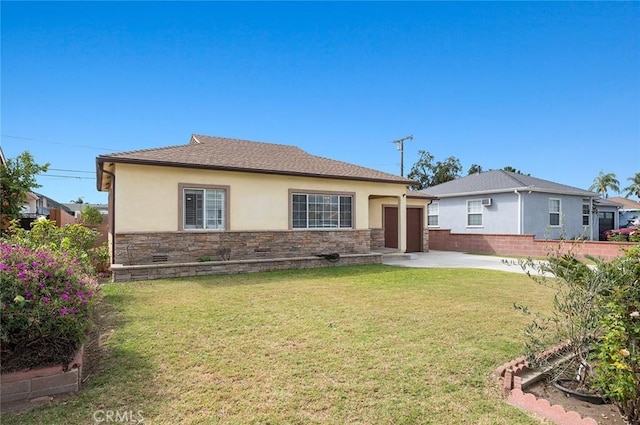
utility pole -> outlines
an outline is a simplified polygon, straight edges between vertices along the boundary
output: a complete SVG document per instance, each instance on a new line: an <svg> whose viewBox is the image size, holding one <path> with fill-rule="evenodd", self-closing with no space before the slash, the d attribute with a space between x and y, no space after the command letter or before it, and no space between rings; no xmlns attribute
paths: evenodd
<svg viewBox="0 0 640 425"><path fill-rule="evenodd" d="M400 151L401 158L400 167L400 174L403 178L404 174L404 141L411 140L413 140L413 135L410 135L405 137L391 142L392 143L396 144L396 147L398 151Z"/></svg>

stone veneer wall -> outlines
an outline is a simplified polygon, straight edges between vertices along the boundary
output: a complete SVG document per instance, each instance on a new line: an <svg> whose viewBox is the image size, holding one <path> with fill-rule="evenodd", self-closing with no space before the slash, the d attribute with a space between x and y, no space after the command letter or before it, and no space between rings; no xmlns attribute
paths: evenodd
<svg viewBox="0 0 640 425"><path fill-rule="evenodd" d="M371 235L370 249L374 249L385 248L385 243L384 230L385 229L382 228L378 229L370 229Z"/></svg>
<svg viewBox="0 0 640 425"><path fill-rule="evenodd" d="M146 280L207 275L235 274L240 273L272 271L276 270L342 266L349 265L380 264L382 260L382 254L376 253L354 254L341 255L337 261L329 261L323 258L315 257L305 257L270 259L238 260L180 263L167 264L127 265L114 264L111 268L113 281L118 282L141 280Z"/></svg>
<svg viewBox="0 0 640 425"><path fill-rule="evenodd" d="M187 263L196 261L203 257L208 257L212 260L241 260L300 257L331 253L348 254L365 254L370 252L371 244L371 230L328 230L237 232L161 232L139 233L121 233L116 235L115 256L113 263L127 265L141 265L159 263Z"/></svg>

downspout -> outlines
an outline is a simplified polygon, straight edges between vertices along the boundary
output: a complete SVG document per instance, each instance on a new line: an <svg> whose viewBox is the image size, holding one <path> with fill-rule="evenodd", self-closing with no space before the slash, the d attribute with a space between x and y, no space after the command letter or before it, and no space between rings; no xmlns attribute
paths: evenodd
<svg viewBox="0 0 640 425"><path fill-rule="evenodd" d="M594 209L593 198L589 198L590 202L589 212L590 214L590 222L589 220L590 228L590 240L593 241L594 235L594 218L595 214L593 213Z"/></svg>
<svg viewBox="0 0 640 425"><path fill-rule="evenodd" d="M517 189L513 191L515 192L514 193L518 195L518 234L522 234L523 233L522 228L522 201L521 194Z"/></svg>
<svg viewBox="0 0 640 425"><path fill-rule="evenodd" d="M112 177L112 191L113 189L112 197L112 210L110 216L110 232L112 236L111 247L111 263L113 264L115 260L115 202L116 178L115 174L111 172L104 169L104 163L102 162L98 165L100 165L100 171L109 175Z"/></svg>

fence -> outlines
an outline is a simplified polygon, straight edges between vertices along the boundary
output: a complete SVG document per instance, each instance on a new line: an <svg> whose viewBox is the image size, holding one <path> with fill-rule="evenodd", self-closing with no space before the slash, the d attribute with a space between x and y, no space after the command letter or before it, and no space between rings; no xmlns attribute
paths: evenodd
<svg viewBox="0 0 640 425"><path fill-rule="evenodd" d="M635 245L634 243L626 242L575 241L567 240L536 240L533 235L489 234L477 234L453 233L448 229L429 229L429 248L433 250L451 251L473 253L531 257L544 257L551 253L562 253L572 252L579 257L589 255L609 260L624 254L624 250Z"/></svg>

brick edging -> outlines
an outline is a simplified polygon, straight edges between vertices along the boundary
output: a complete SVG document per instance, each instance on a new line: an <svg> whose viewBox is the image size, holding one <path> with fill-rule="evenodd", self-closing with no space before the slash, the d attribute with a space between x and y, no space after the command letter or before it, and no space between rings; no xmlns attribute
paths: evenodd
<svg viewBox="0 0 640 425"><path fill-rule="evenodd" d="M493 375L497 377L500 383L501 388L507 396L507 403L523 410L537 415L549 420L558 425L597 425L597 421L589 417L582 418L580 414L574 411L566 411L561 405L553 405L547 400L542 398L538 398L533 394L525 392L522 381L522 375L526 372L531 372L530 364L524 355L500 366L494 370ZM561 351L567 348L568 344L561 344L544 351L535 357L539 359L548 358Z"/></svg>

